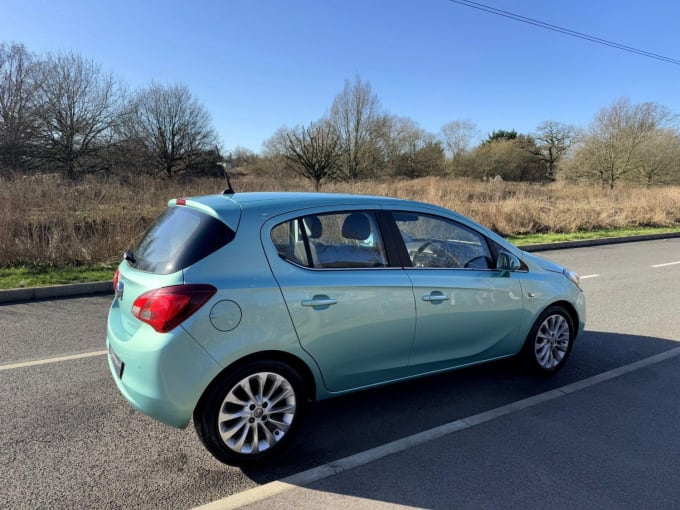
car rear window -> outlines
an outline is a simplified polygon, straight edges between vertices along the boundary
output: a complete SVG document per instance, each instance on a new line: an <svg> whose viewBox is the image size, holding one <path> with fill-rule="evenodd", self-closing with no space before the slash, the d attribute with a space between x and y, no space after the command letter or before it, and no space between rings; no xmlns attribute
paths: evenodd
<svg viewBox="0 0 680 510"><path fill-rule="evenodd" d="M142 271L158 274L170 274L185 268L204 258L232 241L235 235L234 231L225 224L215 218L196 210L184 207L168 207L149 228L132 254L132 260L128 259L131 266Z"/></svg>

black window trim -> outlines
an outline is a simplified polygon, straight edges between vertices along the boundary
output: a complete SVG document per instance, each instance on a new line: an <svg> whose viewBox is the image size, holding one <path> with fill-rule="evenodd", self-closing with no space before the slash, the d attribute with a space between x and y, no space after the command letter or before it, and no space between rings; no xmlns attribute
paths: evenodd
<svg viewBox="0 0 680 510"><path fill-rule="evenodd" d="M290 218L271 227L269 237L271 241L271 231L279 225L288 221L294 222L297 228L301 228L301 235L308 260L308 265L304 265L299 262L280 255L282 260L301 269L315 271L334 271L414 269L457 271L455 270L492 272L499 271L496 267L499 251L504 248L483 233L474 228L452 218L426 211L403 209L388 209L378 206L379 207L339 209L308 212ZM344 268L314 267L308 237L303 227L303 218L310 215L350 214L354 212L366 213L374 215L383 244L387 260L387 266L377 267L352 267ZM394 216L400 213L431 217L435 219L452 223L456 226L481 238L485 244L490 255L492 268L417 268L413 265L406 246ZM521 270L525 270L526 266L523 262Z"/></svg>
<svg viewBox="0 0 680 510"><path fill-rule="evenodd" d="M387 254L389 267L395 268L401 268L412 267L412 262L409 256L407 249L395 220L392 214L395 211L382 209L376 212L376 216Z"/></svg>

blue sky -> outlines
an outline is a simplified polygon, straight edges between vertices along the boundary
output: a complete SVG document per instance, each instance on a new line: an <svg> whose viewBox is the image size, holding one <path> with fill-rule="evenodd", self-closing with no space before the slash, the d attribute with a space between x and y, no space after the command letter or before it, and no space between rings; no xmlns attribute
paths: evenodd
<svg viewBox="0 0 680 510"><path fill-rule="evenodd" d="M597 111L624 96L633 102L654 101L680 114L680 66L632 54L476 10L447 0L197 0L191 2L170 0L0 0L0 42L19 42L35 53L74 51L98 63L133 88L147 86L152 80L166 85L184 83L209 112L226 150L241 146L259 153L262 143L280 127L307 124L325 115L347 79L368 81L388 113L413 119L424 129L436 134L445 123L462 118L474 122L484 137L496 128L530 133L545 119L587 126ZM480 0L484 4L611 41L680 60L680 3L675 0L570 0Z"/></svg>

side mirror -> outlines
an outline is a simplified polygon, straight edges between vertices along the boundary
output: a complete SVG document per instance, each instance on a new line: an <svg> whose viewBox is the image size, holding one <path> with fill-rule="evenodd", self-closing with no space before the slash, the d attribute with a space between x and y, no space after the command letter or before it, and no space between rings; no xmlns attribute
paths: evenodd
<svg viewBox="0 0 680 510"><path fill-rule="evenodd" d="M499 253L496 266L497 269L503 271L503 276L508 276L510 272L516 271L521 268L521 261L517 256L505 251Z"/></svg>

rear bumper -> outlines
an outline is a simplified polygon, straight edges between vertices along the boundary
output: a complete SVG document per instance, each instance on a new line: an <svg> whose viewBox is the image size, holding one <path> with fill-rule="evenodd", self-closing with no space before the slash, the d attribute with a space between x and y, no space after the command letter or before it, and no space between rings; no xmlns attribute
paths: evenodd
<svg viewBox="0 0 680 510"><path fill-rule="evenodd" d="M191 336L180 326L168 333L157 333L149 326L143 325L131 337L126 337L123 329L116 326L115 300L109 318L107 330L107 349L112 350L123 364L122 376L118 378L118 370L109 353L108 357L109 367L118 389L133 407L145 414L168 425L179 428L185 428L191 419L195 407L203 391L214 377L220 372L221 368Z"/></svg>

